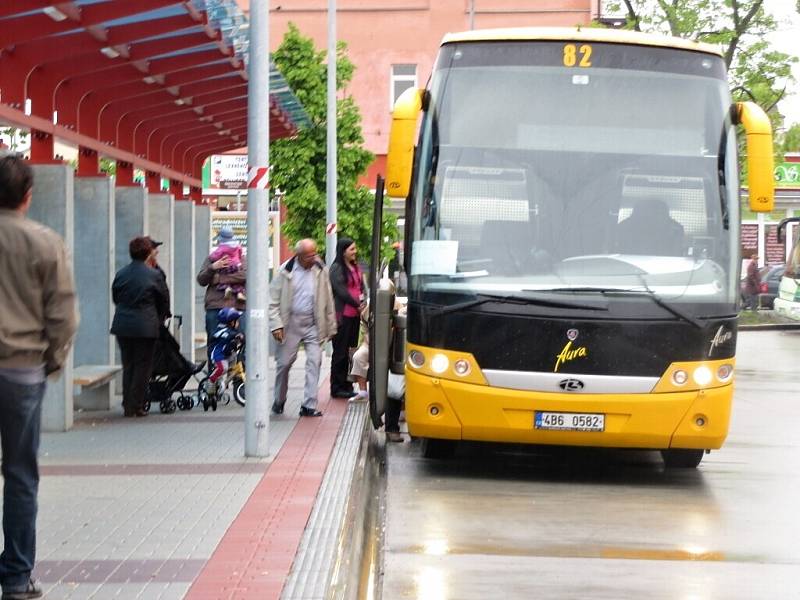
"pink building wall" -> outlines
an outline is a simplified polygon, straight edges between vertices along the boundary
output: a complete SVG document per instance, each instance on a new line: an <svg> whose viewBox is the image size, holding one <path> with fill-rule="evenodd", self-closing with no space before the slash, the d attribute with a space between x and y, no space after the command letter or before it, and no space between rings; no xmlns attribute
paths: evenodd
<svg viewBox="0 0 800 600"><path fill-rule="evenodd" d="M347 43L349 56L356 68L348 93L354 97L360 107L366 147L378 157L364 179L365 183L374 181L374 172L382 169L388 142L388 135L391 117L390 100L391 71L393 64L416 64L417 87L425 87L442 38L445 33L469 29L469 0L337 0L337 38ZM475 28L538 26L570 26L586 24L599 15L599 0L474 0ZM303 35L312 37L318 49L327 49L327 0L270 0L270 46L273 51L280 44L289 22L295 23ZM250 0L237 0L244 10L248 9Z"/></svg>

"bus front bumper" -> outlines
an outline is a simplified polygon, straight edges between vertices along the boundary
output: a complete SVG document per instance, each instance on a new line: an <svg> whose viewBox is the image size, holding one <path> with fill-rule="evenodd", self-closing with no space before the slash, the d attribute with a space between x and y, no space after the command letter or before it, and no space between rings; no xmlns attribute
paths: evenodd
<svg viewBox="0 0 800 600"><path fill-rule="evenodd" d="M485 386L435 378L406 369L406 418L410 435L417 437L446 439L558 445L664 449L669 448L719 449L727 436L734 384L697 391L640 394L595 394L535 392ZM550 430L536 429L534 423L536 411L605 414L605 428L599 432Z"/></svg>

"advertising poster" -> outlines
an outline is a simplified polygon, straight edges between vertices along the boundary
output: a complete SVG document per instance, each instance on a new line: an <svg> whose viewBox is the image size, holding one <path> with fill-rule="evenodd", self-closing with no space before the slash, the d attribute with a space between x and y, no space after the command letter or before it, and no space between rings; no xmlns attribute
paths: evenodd
<svg viewBox="0 0 800 600"><path fill-rule="evenodd" d="M203 187L209 189L222 189L245 190L247 187L247 180L248 158L246 155L211 155L205 164L203 171Z"/></svg>

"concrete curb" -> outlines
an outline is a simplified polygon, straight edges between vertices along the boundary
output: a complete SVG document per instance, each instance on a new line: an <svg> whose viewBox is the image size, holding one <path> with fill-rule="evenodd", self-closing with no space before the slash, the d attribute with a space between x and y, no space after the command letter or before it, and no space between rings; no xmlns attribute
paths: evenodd
<svg viewBox="0 0 800 600"><path fill-rule="evenodd" d="M359 402L349 404L310 517L281 597L285 600L331 599L342 600L359 597L359 589L368 582L361 580L365 564L371 564L370 557L364 555L374 551L378 518L372 519L368 515L377 513L374 506L380 479L379 469L381 462L375 458L382 445L369 423L367 404Z"/></svg>

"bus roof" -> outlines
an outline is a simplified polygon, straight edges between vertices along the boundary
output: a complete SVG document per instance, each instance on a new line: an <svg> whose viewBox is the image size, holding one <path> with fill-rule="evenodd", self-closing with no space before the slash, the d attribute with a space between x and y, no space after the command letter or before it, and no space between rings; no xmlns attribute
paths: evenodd
<svg viewBox="0 0 800 600"><path fill-rule="evenodd" d="M554 41L597 42L618 43L669 48L696 51L723 56L721 49L714 45L680 38L622 30L586 27L573 27L571 28L506 28L477 30L445 34L442 44L458 42L485 41L514 41L521 40L540 41Z"/></svg>

